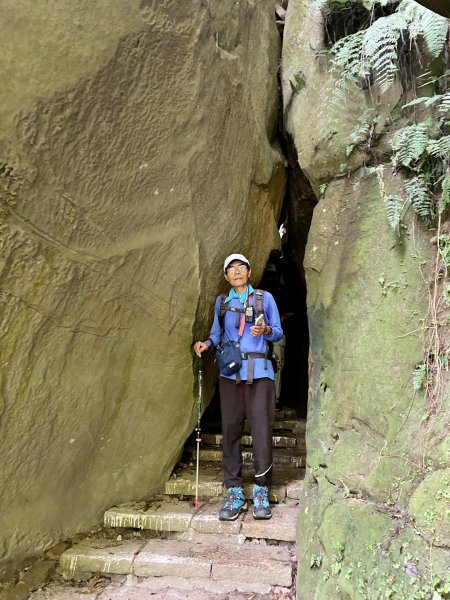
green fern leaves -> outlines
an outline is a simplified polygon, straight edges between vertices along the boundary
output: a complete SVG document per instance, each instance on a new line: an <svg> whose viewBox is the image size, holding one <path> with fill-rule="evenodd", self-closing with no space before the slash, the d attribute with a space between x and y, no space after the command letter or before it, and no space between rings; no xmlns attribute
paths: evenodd
<svg viewBox="0 0 450 600"><path fill-rule="evenodd" d="M430 53L435 57L439 56L445 44L448 32L448 20L442 17L440 17L431 11L426 9L421 9L420 12L418 32L424 39Z"/></svg>
<svg viewBox="0 0 450 600"><path fill-rule="evenodd" d="M332 63L332 72L339 72L342 76L337 76L331 99L331 108L337 108L343 100L347 91L352 83L356 83L359 79L368 76L361 61L361 48L364 31L359 31L340 40L334 45L331 51L334 55Z"/></svg>
<svg viewBox="0 0 450 600"><path fill-rule="evenodd" d="M446 208L450 205L450 175L447 174L444 178L442 184L442 194L439 200L438 207L439 213L442 214Z"/></svg>
<svg viewBox="0 0 450 600"><path fill-rule="evenodd" d="M442 97L442 101L439 107L439 112L444 115L450 112L450 92L446 92Z"/></svg>
<svg viewBox="0 0 450 600"><path fill-rule="evenodd" d="M397 71L397 47L401 32L407 28L407 22L403 16L399 13L395 13L389 16L380 18L373 23L365 32L361 49L361 62L365 63L365 67L373 71L375 78L379 85L382 94L388 89L395 79Z"/></svg>
<svg viewBox="0 0 450 600"><path fill-rule="evenodd" d="M384 197L385 207L389 225L393 230L398 231L401 220L401 218L403 207L403 202L399 195L388 195Z"/></svg>
<svg viewBox="0 0 450 600"><path fill-rule="evenodd" d="M442 99L443 95L442 94L438 94L431 97L426 96L424 97L419 97L406 104L401 108L403 109L410 108L410 107L422 104L426 107L430 107L431 106Z"/></svg>
<svg viewBox="0 0 450 600"><path fill-rule="evenodd" d="M414 212L423 218L428 219L433 216L431 197L429 190L422 175L406 180L404 183L404 188L409 202Z"/></svg>
<svg viewBox="0 0 450 600"><path fill-rule="evenodd" d="M403 0L393 14L377 19L366 29L347 36L338 41L331 49L333 55L332 64L332 71L342 74L336 82L332 104L336 104L346 91L351 88L351 84L357 84L363 79L367 79L371 73L375 82L379 85L381 93L386 92L395 79L397 71L398 49L399 40L407 34L411 40L422 39L432 57L437 57L442 52L447 38L449 26L448 20L419 5L412 0ZM375 4L374 0L370 0L371 4ZM383 1L378 3L384 5Z"/></svg>
<svg viewBox="0 0 450 600"><path fill-rule="evenodd" d="M413 389L417 391L425 384L427 375L427 364L423 363L416 367L413 373Z"/></svg>
<svg viewBox="0 0 450 600"><path fill-rule="evenodd" d="M405 167L409 167L413 161L418 160L429 144L429 139L428 130L431 125L431 120L429 119L421 123L408 126L396 131L392 139L391 144L394 151L393 162L394 166L400 165Z"/></svg>
<svg viewBox="0 0 450 600"><path fill-rule="evenodd" d="M442 158L448 157L450 153L450 136L448 135L436 140L431 140L427 148L427 152L432 156Z"/></svg>
<svg viewBox="0 0 450 600"><path fill-rule="evenodd" d="M396 131L391 138L392 156L391 161L394 169L401 169L405 176L403 195L385 194L382 167L375 167L380 185L381 195L385 205L389 226L399 234L402 218L409 207L423 219L430 221L450 205L450 175L445 176L448 170L447 163L450 152L450 134L448 130L450 109L450 93L445 86L448 71L439 77L430 69L426 74L429 80L422 87L433 85L440 93L415 99L406 104L403 109L425 108L431 117L421 122L410 124ZM402 45L407 53L406 42L427 50L429 60L440 55L445 46L449 30L449 21L421 6L412 0L401 0L392 14L375 19L367 28L340 39L331 49L332 56L331 67L335 77L335 85L331 97L331 108L339 108L346 94L357 86L365 88L376 83L381 95L389 89L397 77L399 49ZM353 132L346 135L345 145L347 157L357 148L367 150L374 139L377 116L368 115L369 108L361 115ZM387 0L362 0L365 6L386 5Z"/></svg>

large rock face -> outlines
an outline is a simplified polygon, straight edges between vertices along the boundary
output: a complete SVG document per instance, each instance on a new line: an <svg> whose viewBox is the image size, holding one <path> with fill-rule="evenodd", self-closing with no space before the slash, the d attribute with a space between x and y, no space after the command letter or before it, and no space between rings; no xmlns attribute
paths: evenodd
<svg viewBox="0 0 450 600"><path fill-rule="evenodd" d="M428 305L427 261L430 256L430 234L411 220L401 245L390 231L376 177L362 166L366 158L362 152L346 157L346 137L357 125L356 117L372 101L362 89L339 107L339 130L331 129L328 91L334 82L320 51L324 48L322 14L314 1L290 0L283 49L283 80L285 119L298 151L299 162L317 192L322 184L328 184L315 210L308 241L305 262L308 287L308 309L311 334L311 373L307 436L308 455L305 494L299 512L299 560L298 599L307 600L432 597L433 573L443 578L450 572L449 527L450 457L448 447L449 394L442 398L441 411L427 420L428 406L423 393L412 390L412 374L416 365L423 361L422 332ZM399 84L383 100L380 123L385 123L403 94ZM390 193L398 192L402 184L399 175L389 175L386 167L385 183ZM292 98L290 82L300 70L307 84Z"/></svg>
<svg viewBox="0 0 450 600"><path fill-rule="evenodd" d="M41 551L59 539L93 525L106 507L131 498L141 498L158 490L170 472L195 419L194 380L190 347L194 337L206 334L214 295L220 283L223 256L235 250L250 254L257 276L270 249L279 243L276 226L284 182L284 168L274 141L277 107L276 72L280 43L273 19L273 4L269 0L166 2L147 0L97 2L64 0L50 4L8 0L3 3L0 101L1 225L1 298L0 497L0 579L22 557Z"/></svg>

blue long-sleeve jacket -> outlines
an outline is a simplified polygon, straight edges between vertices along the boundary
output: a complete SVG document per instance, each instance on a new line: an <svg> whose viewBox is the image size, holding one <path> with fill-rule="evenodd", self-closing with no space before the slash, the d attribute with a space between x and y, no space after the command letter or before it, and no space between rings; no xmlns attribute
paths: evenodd
<svg viewBox="0 0 450 600"><path fill-rule="evenodd" d="M264 317L266 325L270 326L272 330L270 335L259 336L255 337L251 335L250 329L255 323L245 323L244 332L240 341L240 348L242 353L254 352L261 353L266 353L266 341L275 342L281 339L283 335L279 313L274 298L269 292L265 291L263 298ZM224 318L224 341L232 340L237 341L238 337L237 314L240 318L242 314L231 311L226 311ZM219 321L221 298L219 295L216 299L214 310L214 321L209 335L210 345L218 346L222 339L222 333ZM254 361L254 379L266 377L274 380L275 376L271 362L262 358L256 358ZM242 380L247 380L247 360L244 360L240 372L240 376ZM227 302L228 306L243 309L243 304L237 299L232 299ZM226 377L230 379L236 380L236 374ZM250 305L253 305L254 296L250 297Z"/></svg>

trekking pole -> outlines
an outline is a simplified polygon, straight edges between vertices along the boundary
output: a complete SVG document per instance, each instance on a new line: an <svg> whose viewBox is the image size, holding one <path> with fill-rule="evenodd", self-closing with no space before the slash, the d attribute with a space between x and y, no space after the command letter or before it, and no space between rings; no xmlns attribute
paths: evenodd
<svg viewBox="0 0 450 600"><path fill-rule="evenodd" d="M201 419L202 401L202 385L203 381L202 368L202 359L200 356L199 361L198 374L198 397L197 402L198 416L197 427L195 428L196 436L196 475L195 490L194 509L197 511L199 507L199 462L200 446L201 438L200 436L201 432L200 423Z"/></svg>

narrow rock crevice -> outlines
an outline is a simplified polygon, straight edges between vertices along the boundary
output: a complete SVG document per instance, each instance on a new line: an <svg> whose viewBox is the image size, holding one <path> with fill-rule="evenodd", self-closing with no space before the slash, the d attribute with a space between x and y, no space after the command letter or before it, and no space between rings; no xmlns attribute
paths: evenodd
<svg viewBox="0 0 450 600"><path fill-rule="evenodd" d="M291 135L286 131L283 116L284 112L280 71L278 77L279 102L277 139L286 161L287 180L284 200L279 219L279 227L282 234L282 250L276 262L285 286L287 312L290 316L282 322L286 337L285 363L282 377L281 406L295 408L300 416L307 417L308 379L309 332L307 312L307 288L303 260L314 208L318 200L307 178L299 165L297 151ZM281 39L283 41L284 20L289 0L284 0L276 3L276 21ZM274 260L273 254L268 260Z"/></svg>

